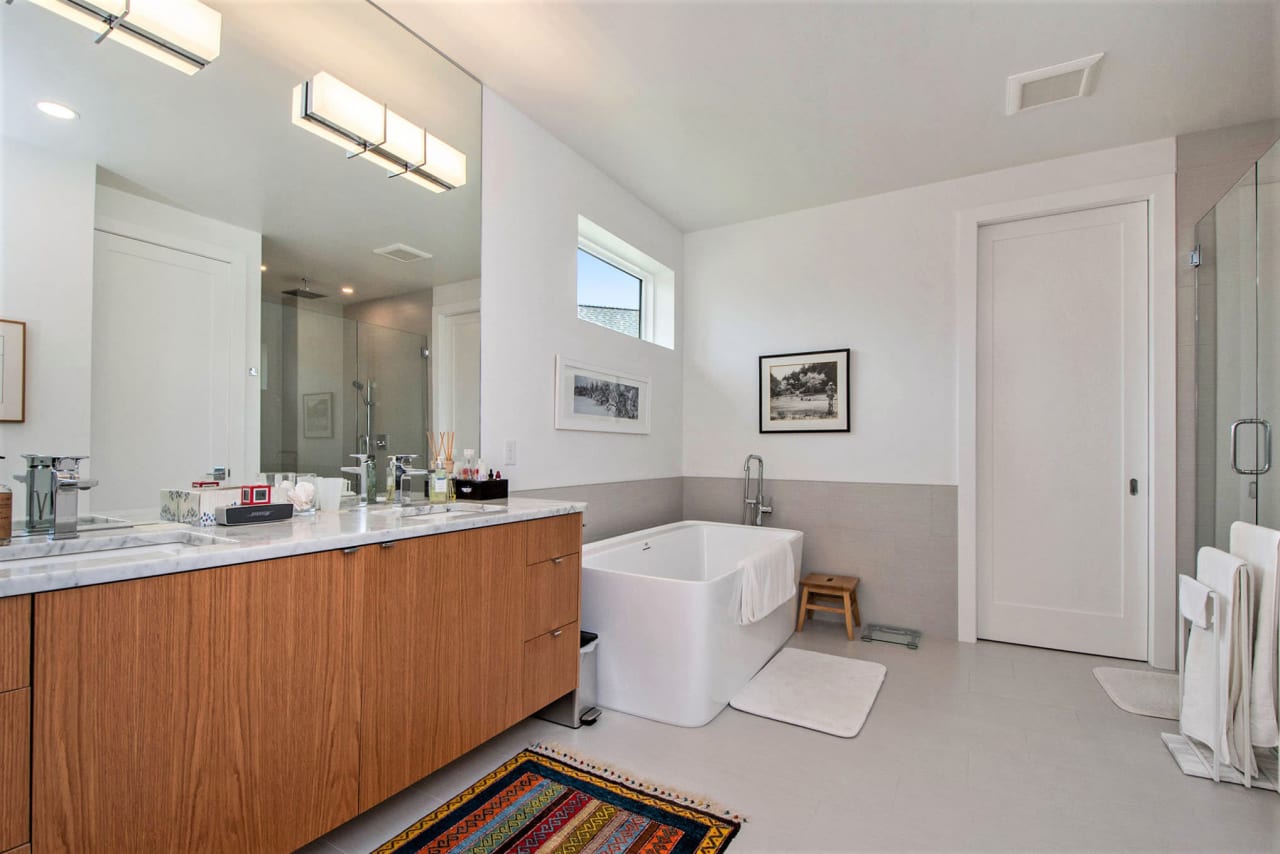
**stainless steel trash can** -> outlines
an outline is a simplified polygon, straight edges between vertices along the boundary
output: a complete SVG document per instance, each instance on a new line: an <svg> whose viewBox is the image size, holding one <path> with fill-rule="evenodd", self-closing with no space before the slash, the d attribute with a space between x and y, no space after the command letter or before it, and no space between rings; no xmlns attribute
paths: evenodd
<svg viewBox="0 0 1280 854"><path fill-rule="evenodd" d="M580 637L578 689L541 709L535 716L564 726L574 728L594 724L600 716L600 710L596 707L597 693L596 653L598 642L598 634L581 630Z"/></svg>

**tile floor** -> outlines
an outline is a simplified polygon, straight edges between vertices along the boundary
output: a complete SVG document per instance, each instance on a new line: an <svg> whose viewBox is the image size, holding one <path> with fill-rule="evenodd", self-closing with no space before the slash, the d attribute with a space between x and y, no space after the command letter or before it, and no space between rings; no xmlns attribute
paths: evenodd
<svg viewBox="0 0 1280 854"><path fill-rule="evenodd" d="M1280 795L1183 777L1158 737L1175 723L1132 716L1111 705L1090 671L1107 659L993 643L970 645L927 638L919 650L846 640L840 626L818 623L792 638L791 646L881 661L889 673L867 724L856 739L840 739L726 709L707 727L687 730L607 711L597 726L573 730L530 719L304 849L310 854L367 852L529 744L543 739L641 776L717 800L749 817L730 852L950 851L1280 851Z"/></svg>

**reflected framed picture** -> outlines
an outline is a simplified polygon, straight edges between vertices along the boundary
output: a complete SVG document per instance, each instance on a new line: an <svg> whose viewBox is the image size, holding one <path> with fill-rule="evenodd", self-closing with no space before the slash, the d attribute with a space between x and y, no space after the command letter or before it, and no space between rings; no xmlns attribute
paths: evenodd
<svg viewBox="0 0 1280 854"><path fill-rule="evenodd" d="M333 420L334 394L331 392L306 394L302 395L304 438L330 438L334 436Z"/></svg>
<svg viewBox="0 0 1280 854"><path fill-rule="evenodd" d="M557 355L556 365L555 429L641 434L650 434L650 379L582 363Z"/></svg>
<svg viewBox="0 0 1280 854"><path fill-rule="evenodd" d="M851 432L851 409L850 348L763 356L759 357L759 433L775 433Z"/></svg>
<svg viewBox="0 0 1280 854"><path fill-rule="evenodd" d="M24 422L25 416L26 322L0 318L0 422Z"/></svg>

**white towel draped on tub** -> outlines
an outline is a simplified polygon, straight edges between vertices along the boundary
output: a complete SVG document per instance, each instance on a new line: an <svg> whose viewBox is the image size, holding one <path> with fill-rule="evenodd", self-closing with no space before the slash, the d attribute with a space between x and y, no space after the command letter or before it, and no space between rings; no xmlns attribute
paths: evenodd
<svg viewBox="0 0 1280 854"><path fill-rule="evenodd" d="M738 566L741 578L740 589L740 607L737 619L739 625L747 625L763 619L795 595L797 591L795 559L790 542L783 542L771 546L740 561Z"/></svg>
<svg viewBox="0 0 1280 854"><path fill-rule="evenodd" d="M1277 718L1277 621L1280 608L1280 586L1277 579L1278 564L1280 560L1280 532L1240 521L1230 527L1230 550L1233 555L1248 562L1253 581L1254 631L1251 718L1251 738L1254 746L1268 748L1280 745L1280 729Z"/></svg>
<svg viewBox="0 0 1280 854"><path fill-rule="evenodd" d="M1197 580L1222 597L1221 647L1215 648L1213 630L1192 626L1188 640L1181 714L1182 731L1205 744L1223 750L1230 763L1240 770L1257 774L1248 728L1244 720L1244 710L1252 656L1252 629L1249 566L1243 559L1211 547L1204 547L1197 554ZM1221 727L1215 720L1215 701L1221 710ZM1215 656L1218 660L1219 683L1215 683Z"/></svg>

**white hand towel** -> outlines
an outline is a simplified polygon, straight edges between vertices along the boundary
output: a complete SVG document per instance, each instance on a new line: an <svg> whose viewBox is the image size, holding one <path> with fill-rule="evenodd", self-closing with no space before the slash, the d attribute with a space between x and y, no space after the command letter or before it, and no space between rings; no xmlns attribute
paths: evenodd
<svg viewBox="0 0 1280 854"><path fill-rule="evenodd" d="M1191 629L1187 647L1181 717L1182 731L1209 746L1217 745L1232 765L1243 772L1256 773L1256 764L1244 720L1244 697L1251 669L1252 625L1246 615L1251 612L1248 564L1241 559L1211 547L1204 547L1197 555L1197 579L1218 594L1223 600L1220 646L1215 647L1213 630L1195 627ZM1215 720L1215 701L1221 710L1221 726ZM1215 682L1214 657L1218 659L1219 682Z"/></svg>
<svg viewBox="0 0 1280 854"><path fill-rule="evenodd" d="M1280 558L1280 532L1243 522L1234 522L1230 530L1230 550L1233 555L1248 562L1253 579L1254 631L1251 706L1251 738L1253 745L1268 748L1280 745L1279 707L1277 666L1278 620L1280 613L1280 584L1277 580Z"/></svg>
<svg viewBox="0 0 1280 854"><path fill-rule="evenodd" d="M1212 615L1212 603L1210 599L1211 589L1189 575L1179 575L1179 588L1178 601L1180 613L1196 627L1204 629L1210 627Z"/></svg>
<svg viewBox="0 0 1280 854"><path fill-rule="evenodd" d="M739 563L740 587L740 606L737 620L740 625L747 625L763 619L795 595L797 590L794 555L789 542L782 542L771 546L746 558Z"/></svg>

